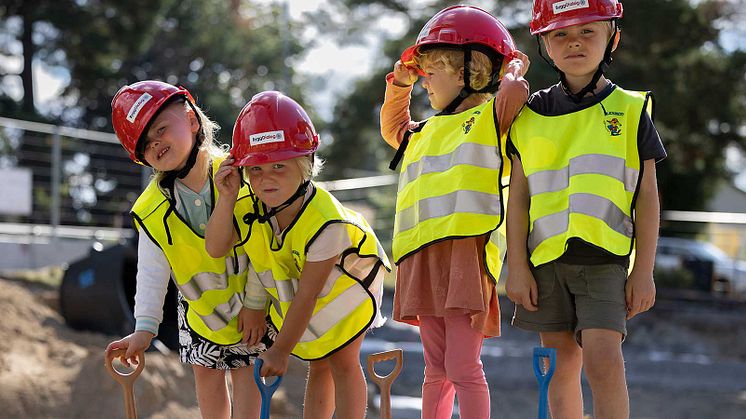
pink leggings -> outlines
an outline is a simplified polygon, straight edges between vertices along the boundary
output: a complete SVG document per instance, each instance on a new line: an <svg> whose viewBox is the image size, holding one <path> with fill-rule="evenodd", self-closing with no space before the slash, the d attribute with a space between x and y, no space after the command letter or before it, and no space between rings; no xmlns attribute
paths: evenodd
<svg viewBox="0 0 746 419"><path fill-rule="evenodd" d="M454 401L454 394L458 396L460 416L463 419L485 419L490 417L490 402L488 386L480 357L483 340L483 334L471 328L469 315L464 315L444 317L420 316L420 334L424 349L425 369L425 377L422 390L422 419L451 419Z"/></svg>

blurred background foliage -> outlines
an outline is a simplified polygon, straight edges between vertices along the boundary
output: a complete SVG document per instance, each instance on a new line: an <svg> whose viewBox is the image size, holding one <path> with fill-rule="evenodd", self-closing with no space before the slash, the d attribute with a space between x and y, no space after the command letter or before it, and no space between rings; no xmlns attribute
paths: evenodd
<svg viewBox="0 0 746 419"><path fill-rule="evenodd" d="M265 89L280 89L307 106L326 140L320 154L327 159L325 178L344 178L387 173L386 165L394 153L379 136L378 117L384 91L384 77L402 50L413 43L417 33L431 15L454 1L329 0L299 19L289 19L283 2L258 5L250 0L3 0L0 4L0 106L1 116L44 121L110 132L110 99L121 85L144 79L159 79L187 86L212 118L222 126L221 141L229 141L235 116L251 95ZM746 53L743 38L733 46L725 45L723 33L746 24L744 0L623 0L622 40L609 73L611 80L628 89L651 90L656 98L655 122L670 156L657 168L663 209L702 210L716 186L734 176L726 164L726 149L741 151L746 145ZM323 94L334 80L314 81L297 66L305 51L318 40L302 36L311 27L317 36L333 39L340 45L361 43L374 26L370 23L383 14L402 18L408 29L403 36L385 39L368 74L343 87L332 99L331 117L323 118L304 99ZM512 32L520 49L529 54L532 64L527 76L533 92L556 83L556 75L538 55L536 39L527 32L531 1L506 0L479 3L501 19ZM59 71L68 81L55 108L39 114L33 98L32 60L40 60ZM413 98L413 118L421 119L433 114L418 83ZM21 58L24 64L17 73L2 64L11 58ZM354 65L339 54L339 67ZM13 85L21 85L23 94L11 94Z"/></svg>

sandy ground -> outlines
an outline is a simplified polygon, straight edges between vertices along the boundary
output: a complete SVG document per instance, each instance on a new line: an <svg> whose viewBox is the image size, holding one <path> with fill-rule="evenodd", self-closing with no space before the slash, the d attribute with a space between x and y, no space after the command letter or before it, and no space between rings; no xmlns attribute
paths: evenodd
<svg viewBox="0 0 746 419"><path fill-rule="evenodd" d="M630 334L624 346L633 418L647 419L690 418L746 418L746 320L746 305L714 306L660 301L653 311L630 322ZM107 343L117 337L71 330L57 311L58 290L50 286L0 279L0 412L0 418L95 418L124 419L122 390L104 368L103 351ZM511 305L503 300L503 337L485 341L483 360L491 392L493 418L518 419L536 417L537 385L531 370L531 352L537 337L508 326ZM191 369L180 363L176 354L166 355L153 351L146 354L146 367L135 386L137 410L140 418L169 419L199 418ZM394 419L419 419L419 399L423 368L421 348L416 330L389 321L386 327L374 331L364 342L362 355L398 347L404 348L404 368L391 391L398 400L393 410ZM272 402L272 419L300 418L306 367L302 362L292 359L290 370ZM586 411L592 411L589 388L585 385ZM379 418L375 404L371 401L368 418ZM391 313L391 300L388 292L382 312ZM373 397L377 392L371 383L369 391ZM378 372L384 374L389 371L383 366Z"/></svg>
<svg viewBox="0 0 746 419"><path fill-rule="evenodd" d="M0 417L7 419L99 418L116 419L124 418L123 392L104 367L103 352L105 347L114 337L72 330L65 325L64 320L55 309L57 298L56 289L0 279L0 408ZM200 417L194 393L194 381L191 369L180 362L175 353L168 355L149 351L146 355L146 367L135 383L136 410L140 418L165 419L187 419ZM287 388L301 388L298 392L292 391L295 404L302 396L305 367L301 362L293 362L290 373L272 401L273 419L299 417L299 409L289 408Z"/></svg>

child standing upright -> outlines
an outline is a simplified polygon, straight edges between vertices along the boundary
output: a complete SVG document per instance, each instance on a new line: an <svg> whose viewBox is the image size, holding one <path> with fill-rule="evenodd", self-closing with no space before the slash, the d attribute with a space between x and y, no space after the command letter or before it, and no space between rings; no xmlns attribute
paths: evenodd
<svg viewBox="0 0 746 419"><path fill-rule="evenodd" d="M516 303L514 326L539 332L543 346L557 348L556 368L549 389L549 403L553 418L580 418L583 414L581 371L584 367L593 395L594 418L629 418L629 404L621 345L626 333L626 320L652 307L655 296L653 269L659 223L659 207L655 163L666 155L651 118L652 100L650 93L624 90L603 76L620 36L617 20L622 17L622 5L616 0L592 0L582 1L534 0L531 33L540 37L561 78L558 84L533 94L510 130L513 164L508 212L508 279L506 285L507 296ZM629 257L634 247L637 251L633 267L628 276Z"/></svg>
<svg viewBox="0 0 746 419"><path fill-rule="evenodd" d="M528 85L522 77L528 68L527 57L515 49L512 37L500 22L484 10L470 6L452 6L437 13L426 23L414 45L405 50L387 78L385 99L381 112L381 133L386 142L397 149L392 168L402 159L397 199L393 247L394 259L398 266L393 315L395 320L418 325L424 349L425 375L422 390L422 417L428 419L450 418L457 395L461 418L483 419L490 417L490 397L480 357L483 337L500 335L499 309L495 285L500 273L506 246L502 224L510 166L505 154L505 133L528 96ZM410 94L418 75L424 77L423 85L437 114L419 123L411 121L409 112Z"/></svg>
<svg viewBox="0 0 746 419"><path fill-rule="evenodd" d="M122 87L112 100L112 122L118 138L134 162L152 167L155 175L133 206L132 215L139 233L135 304L135 331L126 337L108 344L106 354L116 349L125 349L123 363L136 362L136 354L147 349L161 322L169 278L172 277L178 289L179 352L181 361L192 365L200 410L203 418L258 418L260 411L260 395L252 377L252 366L257 355L271 345L275 330L267 331L265 306L267 297L263 289L247 282L247 274L253 271L244 250L236 247L229 257L212 258L205 251L204 237L206 225L217 192L212 178L226 154L214 144L215 123L209 120L186 89L150 79ZM226 380L226 371L231 371L233 403L231 407ZM248 188L242 187L241 196L248 196Z"/></svg>
<svg viewBox="0 0 746 419"><path fill-rule="evenodd" d="M224 162L216 177L220 197L209 223L206 244L208 252L215 256L226 254L239 239L256 268L259 280L271 297L270 318L279 331L273 347L259 357L264 361L262 376L286 374L290 354L310 362L303 417L309 419L330 418L334 415L340 419L360 419L366 415L367 388L360 362L360 348L367 329L381 326L385 320L380 313L384 273L390 269L388 260L372 229L361 215L344 207L329 193L311 180L321 166L315 154L319 141L313 124L303 108L293 100L279 92L270 91L256 94L239 114L234 128L231 158ZM242 178L235 166L240 166L254 194L254 209L248 211L236 198ZM237 235L231 223L233 213L244 222L245 236Z"/></svg>

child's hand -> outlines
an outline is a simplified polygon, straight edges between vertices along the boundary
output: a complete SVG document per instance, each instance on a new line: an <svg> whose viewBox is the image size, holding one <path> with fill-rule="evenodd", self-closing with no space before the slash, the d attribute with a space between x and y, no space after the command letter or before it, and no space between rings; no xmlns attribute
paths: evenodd
<svg viewBox="0 0 746 419"><path fill-rule="evenodd" d="M625 286L625 290L627 310L627 318L628 320L638 314L649 310L654 304L655 300L656 290L653 278L652 273L638 273L634 268L628 278Z"/></svg>
<svg viewBox="0 0 746 419"><path fill-rule="evenodd" d="M284 352L273 346L259 356L263 361L263 365L259 375L263 377L274 376L283 376L287 371L289 354Z"/></svg>
<svg viewBox="0 0 746 419"><path fill-rule="evenodd" d="M234 160L232 157L228 157L221 163L217 172L216 171L214 182L221 197L225 197L236 198L241 185L241 179L237 168L233 166Z"/></svg>
<svg viewBox="0 0 746 419"><path fill-rule="evenodd" d="M242 342L251 347L259 343L267 331L265 310L258 310L242 307L238 315L238 331L243 334Z"/></svg>
<svg viewBox="0 0 746 419"><path fill-rule="evenodd" d="M509 270L506 282L506 291L508 298L516 304L523 306L523 308L529 311L538 311L538 289L534 278L527 266L526 268Z"/></svg>
<svg viewBox="0 0 746 419"><path fill-rule="evenodd" d="M506 75L511 74L515 78L519 78L524 76L527 72L530 65L530 61L527 55L518 50L514 50L511 61L508 64L506 70Z"/></svg>
<svg viewBox="0 0 746 419"><path fill-rule="evenodd" d="M416 82L418 78L418 72L413 68L405 66L399 59L394 65L393 72L394 77L393 82L396 85L400 87L406 87L410 86Z"/></svg>
<svg viewBox="0 0 746 419"><path fill-rule="evenodd" d="M136 354L144 352L149 347L154 334L146 331L135 331L135 332L122 339L110 343L105 350L105 357L108 357L113 350L120 349L126 349L126 352L124 356L120 357L120 360L125 366L130 367L130 362L136 365L138 364Z"/></svg>

